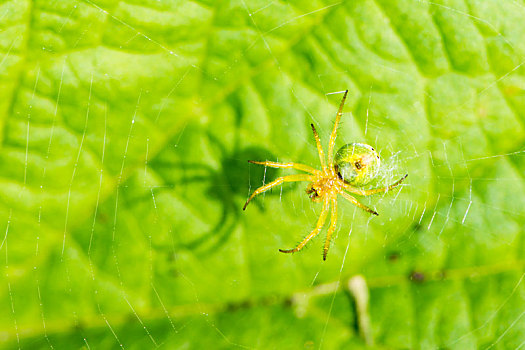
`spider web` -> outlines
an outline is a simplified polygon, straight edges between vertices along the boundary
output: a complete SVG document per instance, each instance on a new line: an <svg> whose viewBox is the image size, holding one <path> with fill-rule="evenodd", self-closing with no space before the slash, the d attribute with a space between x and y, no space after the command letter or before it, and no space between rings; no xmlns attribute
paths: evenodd
<svg viewBox="0 0 525 350"><path fill-rule="evenodd" d="M6 230L0 241L4 262L0 341L6 348L145 348L150 347L333 348L372 345L400 348L433 347L524 348L523 269L523 102L525 51L520 23L525 7L521 2L437 2L411 1L396 6L384 1L291 3L273 1L205 2L109 2L86 0L24 4L8 0L0 4L0 70L7 103L0 105L4 117L1 218ZM339 199L338 224L326 263L321 258L325 231L293 257L276 250L295 246L315 224L320 210L304 193L304 184L286 184L254 199L244 214L240 210L250 191L286 172L246 164L247 159L295 161L318 167L318 159L309 124L316 124L325 150L341 96L338 91L350 89L335 147L351 142L366 142L379 150L384 166L374 186L386 185L409 173L400 189L361 200L381 214L374 218Z"/></svg>

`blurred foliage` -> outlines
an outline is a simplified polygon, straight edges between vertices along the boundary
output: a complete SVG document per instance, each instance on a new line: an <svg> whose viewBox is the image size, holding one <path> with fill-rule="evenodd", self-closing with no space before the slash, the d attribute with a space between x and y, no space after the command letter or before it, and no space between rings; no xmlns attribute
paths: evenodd
<svg viewBox="0 0 525 350"><path fill-rule="evenodd" d="M0 227L0 308L0 347L5 348L241 348L409 348L507 349L522 347L525 336L524 236L525 48L525 5L521 0L285 1L1 0L0 5ZM341 95L327 93L350 89L337 143L366 142L379 150L384 161L383 184L410 173L401 190L362 200L381 214L374 218L341 200L337 233L326 262L321 259L324 232L294 256L279 253L277 249L294 247L313 227L321 208L306 197L303 184L288 184L256 198L243 213L241 209L250 191L286 172L247 164L248 159L295 161L319 167L309 123L317 125L325 148ZM357 292L347 290L348 280L362 274L367 284Z"/></svg>

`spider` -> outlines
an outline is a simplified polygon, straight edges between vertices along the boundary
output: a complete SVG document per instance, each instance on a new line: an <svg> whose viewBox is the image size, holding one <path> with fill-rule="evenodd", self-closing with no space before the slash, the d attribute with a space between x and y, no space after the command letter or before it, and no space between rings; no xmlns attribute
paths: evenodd
<svg viewBox="0 0 525 350"><path fill-rule="evenodd" d="M326 220L331 204L331 221L328 229L323 251L323 260L326 260L332 235L335 231L337 219L337 198L338 194L358 207L374 215L379 215L376 211L362 204L352 195L367 196L391 190L403 182L409 174L404 175L401 179L386 187L371 189L363 189L362 187L370 182L377 176L380 166L380 158L374 148L366 144L358 143L352 143L342 146L337 152L334 157L333 153L338 126L348 91L346 90L341 101L329 141L328 150L328 156L326 161L319 136L313 124L311 126L313 132L322 169L318 170L306 165L292 162L284 163L269 161L258 161L248 160L249 163L258 164L274 168L296 169L308 173L282 176L271 182L256 189L250 196L244 205L243 210L245 210L249 202L256 196L284 182L310 181L306 191L313 202L323 202L323 207L315 228L294 249L278 249L283 253L294 253L299 251L313 238L319 234Z"/></svg>

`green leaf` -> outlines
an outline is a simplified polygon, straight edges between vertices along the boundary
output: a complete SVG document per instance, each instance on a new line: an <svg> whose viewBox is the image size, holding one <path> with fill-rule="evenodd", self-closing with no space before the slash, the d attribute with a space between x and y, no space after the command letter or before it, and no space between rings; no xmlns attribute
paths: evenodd
<svg viewBox="0 0 525 350"><path fill-rule="evenodd" d="M5 348L310 348L421 348L494 349L523 348L525 337L524 236L525 48L525 5L516 1L383 1L202 1L0 0L0 232L0 347ZM332 93L349 89L335 147L352 142L368 143L379 151L384 165L375 186L385 186L408 174L400 189L357 199L380 213L375 218L339 197L337 226L326 263L321 259L326 230L293 256L277 251L295 247L315 226L321 208L304 194L305 183L287 183L256 197L243 212L242 206L253 189L291 172L250 164L246 160L294 161L319 168L319 158L309 124L315 124L326 152L341 95ZM366 282L349 288L356 275Z"/></svg>

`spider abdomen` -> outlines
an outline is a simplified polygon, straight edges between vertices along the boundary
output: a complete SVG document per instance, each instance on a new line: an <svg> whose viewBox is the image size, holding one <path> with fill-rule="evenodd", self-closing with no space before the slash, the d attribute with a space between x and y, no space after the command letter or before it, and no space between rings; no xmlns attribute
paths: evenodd
<svg viewBox="0 0 525 350"><path fill-rule="evenodd" d="M361 143L351 143L343 146L338 150L335 156L334 163L335 170L340 179L349 184L358 187L363 186L371 182L376 177L380 167L380 158L374 148L369 145Z"/></svg>

